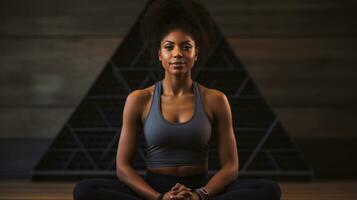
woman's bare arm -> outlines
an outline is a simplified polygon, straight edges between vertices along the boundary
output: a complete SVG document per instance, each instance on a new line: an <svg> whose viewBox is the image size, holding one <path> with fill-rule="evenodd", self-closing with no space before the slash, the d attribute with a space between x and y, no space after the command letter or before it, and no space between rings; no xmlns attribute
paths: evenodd
<svg viewBox="0 0 357 200"><path fill-rule="evenodd" d="M227 98L224 93L214 90L212 96L210 99L211 103L208 105L213 109L214 123L214 131L216 135L218 150L220 160L221 168L209 181L204 187L204 188L208 190L209 194L211 197L222 191L226 186L238 177L238 170L239 166L237 149L236 142L233 129L231 109Z"/></svg>
<svg viewBox="0 0 357 200"><path fill-rule="evenodd" d="M131 163L133 155L136 151L136 147L138 135L141 128L141 115L144 98L143 99L142 91L138 90L135 90L128 95L126 102L124 106L122 127L119 141L118 145L116 161L116 171L117 177L139 195L146 199L152 200L157 198L160 194L152 188L141 176L137 174Z"/></svg>

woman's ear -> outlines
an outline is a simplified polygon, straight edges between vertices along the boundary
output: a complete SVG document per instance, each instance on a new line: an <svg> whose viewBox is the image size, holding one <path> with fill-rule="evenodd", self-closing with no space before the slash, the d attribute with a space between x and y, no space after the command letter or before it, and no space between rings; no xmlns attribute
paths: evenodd
<svg viewBox="0 0 357 200"><path fill-rule="evenodd" d="M199 48L197 47L195 51L196 52L195 61L197 60L198 56L199 49L198 51Z"/></svg>
<svg viewBox="0 0 357 200"><path fill-rule="evenodd" d="M160 62L161 60L161 52L159 48L158 52L158 56Z"/></svg>

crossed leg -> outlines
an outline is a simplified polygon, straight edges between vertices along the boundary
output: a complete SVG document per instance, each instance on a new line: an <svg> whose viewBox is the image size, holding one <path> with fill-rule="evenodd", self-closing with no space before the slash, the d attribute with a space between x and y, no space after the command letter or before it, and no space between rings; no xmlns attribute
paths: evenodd
<svg viewBox="0 0 357 200"><path fill-rule="evenodd" d="M78 182L75 187L73 192L73 196L74 200L130 200L142 200L142 198L137 195L134 191L125 184L118 179L87 179Z"/></svg>
<svg viewBox="0 0 357 200"><path fill-rule="evenodd" d="M218 194L211 199L214 200L268 200L280 200L281 196L281 192L280 187L276 182L270 180L264 179L237 179L231 183L226 187L224 191Z"/></svg>

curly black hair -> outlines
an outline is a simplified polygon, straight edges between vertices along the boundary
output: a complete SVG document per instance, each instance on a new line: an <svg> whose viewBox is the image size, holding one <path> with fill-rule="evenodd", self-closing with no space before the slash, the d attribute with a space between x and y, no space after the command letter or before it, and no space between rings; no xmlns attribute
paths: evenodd
<svg viewBox="0 0 357 200"><path fill-rule="evenodd" d="M201 63L203 58L207 55L209 47L215 40L216 36L214 23L209 13L203 5L198 0L153 0L147 9L140 23L141 36L143 41L149 45L150 52L154 62L157 60L157 53L160 47L160 43L163 37L171 30L178 28L190 34L195 42L197 47L199 48L199 54L197 63Z"/></svg>

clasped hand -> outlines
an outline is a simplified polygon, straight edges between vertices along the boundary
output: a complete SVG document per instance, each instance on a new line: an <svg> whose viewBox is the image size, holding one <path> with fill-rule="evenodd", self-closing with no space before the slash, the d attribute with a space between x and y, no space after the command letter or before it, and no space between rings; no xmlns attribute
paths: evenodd
<svg viewBox="0 0 357 200"><path fill-rule="evenodd" d="M163 197L163 200L198 200L200 199L197 193L191 192L191 190L185 186L179 183L178 183L173 187L172 187L170 191L166 192Z"/></svg>

